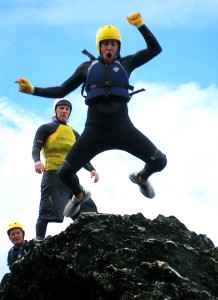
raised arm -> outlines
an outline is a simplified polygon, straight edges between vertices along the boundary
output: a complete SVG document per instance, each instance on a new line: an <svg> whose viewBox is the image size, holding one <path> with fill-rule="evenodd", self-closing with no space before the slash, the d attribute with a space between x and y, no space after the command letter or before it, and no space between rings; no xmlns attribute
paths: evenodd
<svg viewBox="0 0 218 300"><path fill-rule="evenodd" d="M123 65L125 69L129 76L130 76L131 72L138 67L146 63L153 58L159 54L162 50L162 49L159 43L156 38L153 34L144 23L143 21L140 13L133 13L126 17L129 23L137 28L145 40L146 46L145 48L139 51L132 55L126 56L121 59Z"/></svg>

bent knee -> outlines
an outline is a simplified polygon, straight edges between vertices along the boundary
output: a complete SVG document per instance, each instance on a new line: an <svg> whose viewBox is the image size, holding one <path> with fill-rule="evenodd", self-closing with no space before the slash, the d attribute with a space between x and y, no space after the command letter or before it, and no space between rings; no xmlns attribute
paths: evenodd
<svg viewBox="0 0 218 300"><path fill-rule="evenodd" d="M151 161L152 159L154 163L155 162L157 170L160 171L164 169L167 164L167 159L166 155L162 153L159 149L157 149L154 154L153 156L152 154Z"/></svg>

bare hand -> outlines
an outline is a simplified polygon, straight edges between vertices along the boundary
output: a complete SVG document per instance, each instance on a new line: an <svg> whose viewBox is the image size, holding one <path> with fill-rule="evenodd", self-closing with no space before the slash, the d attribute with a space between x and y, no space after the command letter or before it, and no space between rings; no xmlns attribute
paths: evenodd
<svg viewBox="0 0 218 300"><path fill-rule="evenodd" d="M41 161L37 161L36 163L35 161L35 169L36 173L42 174L45 170L45 168Z"/></svg>
<svg viewBox="0 0 218 300"><path fill-rule="evenodd" d="M91 178L95 177L94 178L94 183L97 183L99 179L99 176L97 172L95 171L97 170L92 170L91 173Z"/></svg>

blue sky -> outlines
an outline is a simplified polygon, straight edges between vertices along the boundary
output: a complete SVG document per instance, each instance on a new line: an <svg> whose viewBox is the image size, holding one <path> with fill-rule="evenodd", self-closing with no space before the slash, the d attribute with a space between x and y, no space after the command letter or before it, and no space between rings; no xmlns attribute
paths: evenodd
<svg viewBox="0 0 218 300"><path fill-rule="evenodd" d="M131 1L125 0L105 2L101 1L80 1L75 3L69 0L52 1L40 0L1 0L0 5L0 125L0 135L2 143L0 151L1 185L1 227L0 276L7 272L6 259L8 250L12 246L6 234L7 225L13 221L21 221L25 226L27 240L35 237L35 223L38 215L41 175L35 174L31 153L32 142L36 129L43 123L49 122L52 116L52 100L19 93L14 81L20 77L27 77L33 85L42 87L59 85L69 77L80 63L87 59L81 51L85 48L96 56L95 37L96 31L100 26L110 24L118 27L122 37L121 55L131 54L145 47L138 30L126 21L126 15L139 10L144 22L154 34L163 48L163 52L144 66L134 71L130 82L137 88L145 87L146 92L134 96L129 104L130 115L134 124L160 148L168 156L168 165L163 172L153 175L150 180L156 191L156 197L151 200L143 198L136 186L129 181L128 173L142 169L142 162L126 153L118 151L110 151L101 154L92 160L100 176L100 183L94 184L86 171L81 170L79 174L82 184L91 191L100 212L119 214L133 214L141 211L146 218L153 219L160 214L167 216L174 215L191 230L199 234L206 234L218 246L217 232L218 222L217 186L218 160L217 156L218 100L218 84L217 80L218 60L218 2L214 0L181 0ZM73 111L70 124L81 133L84 126L87 109L78 89L67 96L73 101ZM71 222L66 218L63 224L49 224L47 233L53 235L65 229Z"/></svg>

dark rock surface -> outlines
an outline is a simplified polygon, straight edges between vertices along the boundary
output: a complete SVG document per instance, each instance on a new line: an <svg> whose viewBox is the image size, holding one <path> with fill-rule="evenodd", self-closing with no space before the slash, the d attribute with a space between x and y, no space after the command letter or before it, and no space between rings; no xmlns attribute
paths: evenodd
<svg viewBox="0 0 218 300"><path fill-rule="evenodd" d="M165 217L160 215L154 220L146 219L142 214L130 215L118 215L89 213L82 215L63 232L55 236L46 238L43 242L30 241L31 250L24 259L14 265L12 272L3 292L0 292L0 300L48 300L52 299L75 300L154 300L193 300L218 299L218 248L215 248L213 242L205 235L198 235L194 232L189 230L175 216Z"/></svg>

